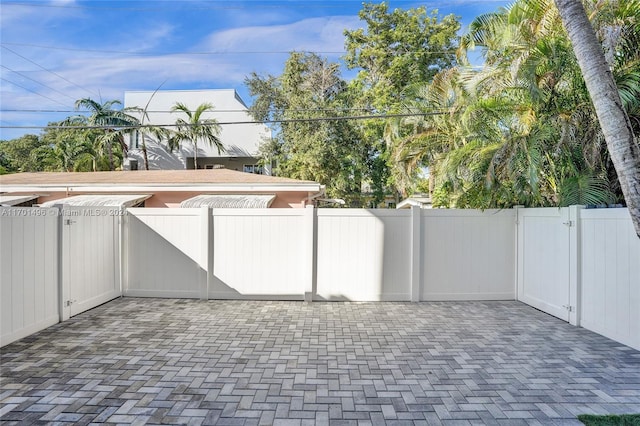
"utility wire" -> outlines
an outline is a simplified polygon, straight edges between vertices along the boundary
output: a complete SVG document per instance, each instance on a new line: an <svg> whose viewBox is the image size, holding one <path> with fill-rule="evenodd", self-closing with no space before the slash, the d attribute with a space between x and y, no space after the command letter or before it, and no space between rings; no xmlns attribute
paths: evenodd
<svg viewBox="0 0 640 426"><path fill-rule="evenodd" d="M7 47L3 44L1 47L5 49L19 57L37 66L43 70L50 73L75 86L89 93L96 94L95 92L91 92L90 90L83 87L52 71L48 69L28 58L22 55ZM100 97L100 95L98 92L97 96Z"/></svg>
<svg viewBox="0 0 640 426"><path fill-rule="evenodd" d="M61 105L66 106L66 105L56 100L41 94L37 92L20 85L16 83L6 79L2 77L0 77L0 79L9 83L13 85L21 88L37 95L52 101Z"/></svg>
<svg viewBox="0 0 640 426"><path fill-rule="evenodd" d="M153 55L164 56L183 56L226 55L255 54L289 54L293 52L302 52L322 54L347 54L348 52L344 50L336 51L298 50L294 49L289 50L267 51L269 50L259 51L211 51L189 52L155 52L133 51L110 50L90 49L66 47L43 45L26 43L2 42L1 45L17 46L24 47L40 48L50 50L57 50L81 52L112 54L119 54L149 56ZM424 51L426 50L397 52L396 55L435 54L454 54L455 49L446 51Z"/></svg>
<svg viewBox="0 0 640 426"><path fill-rule="evenodd" d="M351 111L371 111L371 108L300 108L296 109L284 109L281 111L290 112L328 112ZM85 110L71 110L35 109L2 109L1 112L22 112L45 113L90 113L93 111ZM219 110L215 109L210 112L217 113L239 113L241 112L248 113L248 110ZM147 110L146 113L175 113L179 111L163 110ZM127 112L133 114L143 111L130 111L123 109L122 112ZM280 110L269 109L268 112L276 112ZM195 110L191 110L190 112L195 112Z"/></svg>
<svg viewBox="0 0 640 426"><path fill-rule="evenodd" d="M17 71L5 66L0 64L0 68L1 67L9 71L17 74L42 86L47 88L68 98L74 101L76 100L67 94L49 86L34 79L28 76L21 72Z"/></svg>
<svg viewBox="0 0 640 426"><path fill-rule="evenodd" d="M254 120L250 121L218 122L210 125L204 124L189 124L135 125L116 126L104 125L81 125L77 126L63 125L35 126L0 126L0 128L13 129L76 129L80 130L87 129L101 129L124 130L129 129L134 130L146 128L162 128L208 126L234 125L243 124L263 124L286 123L315 122L352 120L383 119L422 116L428 116L449 114L451 112L445 111L418 113L396 114L390 114L351 116L318 117L314 118L304 118L278 119L259 121Z"/></svg>
<svg viewBox="0 0 640 426"><path fill-rule="evenodd" d="M85 9L112 10L147 11L157 12L162 11L175 10L175 4L179 4L181 9L190 10L234 10L253 9L257 7L268 9L282 9L318 7L323 8L345 8L345 0L332 1L322 0L313 1L307 0L298 2L282 1L275 1L270 4L261 4L257 5L252 2L245 5L231 5L227 2L214 3L210 6L186 7L183 6L188 3L183 1L172 4L172 2L166 2L173 7L120 7L106 6L59 4L53 4L10 2L3 2L4 5L11 6L37 7L44 8ZM502 4L502 1L492 0L469 0L464 4L476 4L495 3ZM415 0L393 0L393 4L404 3L412 4ZM441 3L437 1L425 1L425 5L434 4L434 9ZM360 5L361 3L353 0L352 5Z"/></svg>

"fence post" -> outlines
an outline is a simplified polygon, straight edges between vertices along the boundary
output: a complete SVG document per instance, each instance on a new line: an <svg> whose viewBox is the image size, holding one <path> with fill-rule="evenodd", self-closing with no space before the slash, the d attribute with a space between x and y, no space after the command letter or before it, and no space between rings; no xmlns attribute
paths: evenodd
<svg viewBox="0 0 640 426"><path fill-rule="evenodd" d="M521 236L522 230L520 223L520 219L521 212L524 207L523 205L513 205L514 217L514 224L515 228L514 237L514 246L515 250L514 257L514 290L515 300L520 300L523 289L523 277L521 277L521 273L522 269L520 265L523 247L522 234Z"/></svg>
<svg viewBox="0 0 640 426"><path fill-rule="evenodd" d="M312 302L317 283L317 239L316 235L317 219L316 210L312 204L305 207L304 214L304 235L303 239L305 244L306 254L305 258L307 263L303 279L304 283L304 302Z"/></svg>
<svg viewBox="0 0 640 426"><path fill-rule="evenodd" d="M200 300L208 300L209 286L212 280L213 268L213 224L211 208L208 206L201 206L201 228L200 236L201 234L200 260L199 265L200 271Z"/></svg>
<svg viewBox="0 0 640 426"><path fill-rule="evenodd" d="M119 211L121 213L118 218L119 222L119 251L120 273L120 296L123 297L128 289L128 258L129 254L128 243L129 238L128 233L129 225L128 214L128 208L123 208Z"/></svg>
<svg viewBox="0 0 640 426"><path fill-rule="evenodd" d="M411 302L419 302L421 295L421 261L423 253L422 254L421 234L421 208L417 206L412 206L411 209Z"/></svg>
<svg viewBox="0 0 640 426"><path fill-rule="evenodd" d="M574 205L569 207L569 228L570 232L569 243L569 263L570 267L569 272L569 323L575 326L580 326L580 316L582 284L581 275L581 242L580 219L580 210L584 207L579 205Z"/></svg>
<svg viewBox="0 0 640 426"><path fill-rule="evenodd" d="M64 250L65 246L64 239L65 238L64 227L65 216L64 211L64 205L60 204L57 204L53 207L58 209L57 243L58 257L57 262L58 270L58 274L59 318L60 322L67 321L70 317L70 309L66 302L70 299L69 293L70 289L68 283L68 271L65 272L65 255Z"/></svg>

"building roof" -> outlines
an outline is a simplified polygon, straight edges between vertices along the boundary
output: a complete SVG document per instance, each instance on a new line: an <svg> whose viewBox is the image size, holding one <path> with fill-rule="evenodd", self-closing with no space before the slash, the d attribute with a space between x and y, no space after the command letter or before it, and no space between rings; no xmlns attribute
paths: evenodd
<svg viewBox="0 0 640 426"><path fill-rule="evenodd" d="M180 207L183 208L192 208L204 206L208 206L214 208L269 208L275 198L275 194L261 195L237 195L233 194L225 195L205 195L196 196L181 202Z"/></svg>
<svg viewBox="0 0 640 426"><path fill-rule="evenodd" d="M115 207L124 208L134 206L151 197L151 194L137 194L120 195L83 195L75 196L49 201L41 204L40 207L52 207L56 205L62 205L84 207Z"/></svg>
<svg viewBox="0 0 640 426"><path fill-rule="evenodd" d="M397 204L396 209L407 209L413 207L411 206L416 206L422 208L431 208L432 202L430 197L426 196L412 196L402 201Z"/></svg>
<svg viewBox="0 0 640 426"><path fill-rule="evenodd" d="M108 188L113 192L114 188L120 191L136 191L142 188L186 191L191 190L199 191L206 190L264 191L276 189L280 191L321 191L321 185L316 182L247 173L224 169L203 169L199 170L147 170L125 171L83 172L51 172L6 174L0 177L0 190L5 191L50 190L64 190L69 187L96 190L100 188Z"/></svg>
<svg viewBox="0 0 640 426"><path fill-rule="evenodd" d="M24 203L30 201L37 200L39 195L20 195L4 194L0 194L0 205L7 206L12 206Z"/></svg>

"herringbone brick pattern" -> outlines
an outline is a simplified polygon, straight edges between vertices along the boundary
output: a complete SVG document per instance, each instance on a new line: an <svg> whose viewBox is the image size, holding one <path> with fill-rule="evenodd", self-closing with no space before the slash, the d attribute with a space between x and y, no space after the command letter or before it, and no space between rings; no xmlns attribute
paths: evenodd
<svg viewBox="0 0 640 426"><path fill-rule="evenodd" d="M322 424L511 424L579 424L575 418L578 413L640 413L640 353L586 330L569 325L518 302L367 303L330 303L207 301L121 298L1 349L1 419L3 424L64 423L287 425Z"/></svg>

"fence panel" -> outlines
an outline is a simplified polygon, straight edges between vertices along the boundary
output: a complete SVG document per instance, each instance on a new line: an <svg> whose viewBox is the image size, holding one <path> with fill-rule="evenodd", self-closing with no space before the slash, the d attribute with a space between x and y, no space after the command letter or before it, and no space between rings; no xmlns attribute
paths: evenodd
<svg viewBox="0 0 640 426"><path fill-rule="evenodd" d="M514 267L515 251L514 210L438 210L434 209L421 211L422 282L420 300L515 300L515 271Z"/></svg>
<svg viewBox="0 0 640 426"><path fill-rule="evenodd" d="M209 286L209 297L217 299L256 299L301 300L305 294L305 283L311 279L311 241L307 238L312 222L306 220L306 209L213 209L213 276Z"/></svg>
<svg viewBox="0 0 640 426"><path fill-rule="evenodd" d="M60 318L59 314L58 223L58 210L54 208L11 208L0 208L0 347L41 330L58 322Z"/></svg>
<svg viewBox="0 0 640 426"><path fill-rule="evenodd" d="M586 209L580 211L581 221L581 276L582 284L580 325L591 330L640 350L640 241L637 237L627 209Z"/></svg>
<svg viewBox="0 0 640 426"><path fill-rule="evenodd" d="M68 308L68 315L73 316L120 296L121 292L120 257L120 221L122 214L118 208L94 207L75 207L65 206L62 212L62 249L63 307Z"/></svg>
<svg viewBox="0 0 640 426"><path fill-rule="evenodd" d="M316 298L329 300L376 301L380 300L395 301L411 301L411 212L406 210L328 209L317 211L317 279Z"/></svg>
<svg viewBox="0 0 640 426"><path fill-rule="evenodd" d="M570 288L570 235L569 208L529 208L518 210L518 299L534 307L569 322Z"/></svg>
<svg viewBox="0 0 640 426"><path fill-rule="evenodd" d="M199 298L203 271L198 261L201 255L201 241L203 237L201 223L201 210L197 208L189 209L142 208L129 208L127 217L126 252L127 277L124 294L129 296L150 297L176 297Z"/></svg>

